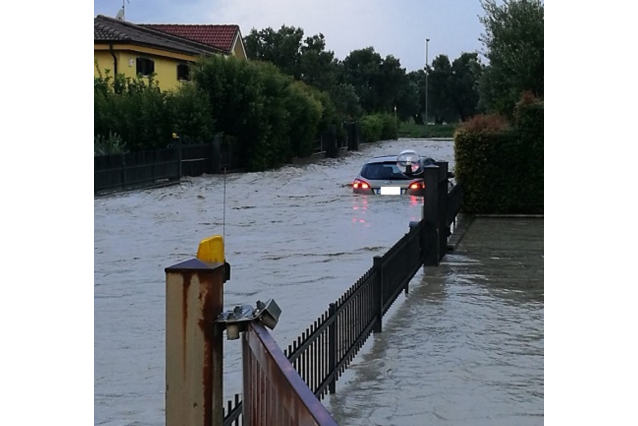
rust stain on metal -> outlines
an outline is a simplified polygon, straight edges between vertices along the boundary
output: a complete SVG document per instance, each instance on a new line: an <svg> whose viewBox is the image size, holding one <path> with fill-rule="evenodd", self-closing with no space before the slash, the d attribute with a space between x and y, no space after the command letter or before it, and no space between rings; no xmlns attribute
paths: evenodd
<svg viewBox="0 0 638 426"><path fill-rule="evenodd" d="M249 359L244 361L244 390L247 413L252 425L256 426L270 424L289 425L336 425L334 420L297 373L265 328L259 324L251 323L244 341L244 357Z"/></svg>
<svg viewBox="0 0 638 426"><path fill-rule="evenodd" d="M192 278L192 274L185 271L182 275L184 281L182 289L182 364L183 362L182 370L185 375L186 371L187 347L187 336L186 329L187 331L188 311L188 293Z"/></svg>
<svg viewBox="0 0 638 426"><path fill-rule="evenodd" d="M202 311L198 324L204 336L204 359L202 375L202 384L204 392L204 418L206 426L212 424L214 403L213 398L213 379L215 375L221 376L221 371L215 371L216 369L213 360L214 353L216 346L216 339L221 339L223 336L215 336L215 321L223 308L223 295L221 287L222 282L219 276L220 272L218 270L213 273L198 274L201 290L199 296L200 304ZM223 354L218 354L218 357L223 357Z"/></svg>

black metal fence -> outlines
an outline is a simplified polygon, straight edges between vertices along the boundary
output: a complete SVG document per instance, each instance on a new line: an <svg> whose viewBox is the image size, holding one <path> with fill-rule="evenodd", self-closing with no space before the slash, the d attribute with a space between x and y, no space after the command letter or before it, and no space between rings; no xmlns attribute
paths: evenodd
<svg viewBox="0 0 638 426"><path fill-rule="evenodd" d="M178 183L183 176L199 176L203 174L217 174L224 170L231 171L241 170L245 167L244 158L237 151L236 137L218 135L210 143L200 144L191 144L186 140L182 142L178 139L173 145L164 149L94 157L94 193L98 194L159 186ZM360 126L358 122L343 124L346 135L346 141L340 141L333 126L321 134L319 139L315 142L314 153L324 153L325 157L337 158L341 149L358 150L360 137Z"/></svg>
<svg viewBox="0 0 638 426"><path fill-rule="evenodd" d="M320 400L328 393L335 393L336 382L354 358L372 332L382 332L382 319L402 291L408 292L408 284L420 268L428 263L437 265L447 251L447 242L451 234L449 229L460 209L463 195L461 186L456 186L448 193L448 180L447 163L440 162L435 166L430 166L425 169L426 193L424 200L423 219L417 223L410 224L409 231L391 248L382 256L374 256L372 267L357 281L290 345L284 353L304 381ZM234 401L229 401L224 413L224 426L241 425L242 404L240 395L235 395Z"/></svg>
<svg viewBox="0 0 638 426"><path fill-rule="evenodd" d="M212 142L203 144L191 144L176 142L173 146L157 150L94 157L94 194L104 193L159 186L179 182L182 177L220 173L225 169L229 171L241 169L246 165L242 163L243 158L235 153L233 139L229 137L216 137Z"/></svg>

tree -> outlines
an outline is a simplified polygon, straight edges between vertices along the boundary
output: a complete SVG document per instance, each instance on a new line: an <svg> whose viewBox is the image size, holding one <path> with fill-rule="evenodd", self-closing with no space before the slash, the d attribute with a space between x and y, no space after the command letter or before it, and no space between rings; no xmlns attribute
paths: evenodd
<svg viewBox="0 0 638 426"><path fill-rule="evenodd" d="M408 74L409 85L415 90L416 96L417 107L413 113L413 117L415 124L424 125L423 115L425 102L425 73L424 69L420 69L422 70L413 71Z"/></svg>
<svg viewBox="0 0 638 426"><path fill-rule="evenodd" d="M479 83L482 73L483 68L479 61L477 53L462 53L460 57L454 60L452 64L451 97L458 119L464 121L476 114L479 100Z"/></svg>
<svg viewBox="0 0 638 426"><path fill-rule="evenodd" d="M399 60L390 54L384 59L371 47L352 51L342 62L342 81L353 86L361 102L361 106L366 113L392 113L395 106L404 118L411 116L418 107L415 100L418 92L409 93L415 86L410 84L410 80L401 65Z"/></svg>
<svg viewBox="0 0 638 426"><path fill-rule="evenodd" d="M299 67L299 79L305 83L316 87L325 91L334 87L337 81L337 72L338 62L334 56L334 52L325 50L325 39L322 33L306 38L303 45L300 46Z"/></svg>
<svg viewBox="0 0 638 426"><path fill-rule="evenodd" d="M480 18L480 22L485 26L485 32L480 39L488 51L484 54L489 60L489 65L485 71L480 83L480 102L483 109L502 113L511 116L515 105L524 91L531 91L534 95L542 97L544 93L544 6L541 0L503 0L501 4L497 4L496 0L482 0L482 5L486 15Z"/></svg>
<svg viewBox="0 0 638 426"><path fill-rule="evenodd" d="M368 47L369 48L354 50L342 61L343 69L343 82L352 85L360 100L363 110L368 113L377 111L378 105L378 83L381 77L381 72L380 70L382 59L380 55L374 51L374 48Z"/></svg>
<svg viewBox="0 0 638 426"><path fill-rule="evenodd" d="M440 54L434 59L428 71L428 115L433 116L435 123L440 124L445 121L446 122L455 121L457 116L452 98L453 76L453 71L452 66L447 55Z"/></svg>
<svg viewBox="0 0 638 426"><path fill-rule="evenodd" d="M247 55L249 59L269 62L278 67L280 71L297 79L300 79L300 73L299 64L301 52L301 44L304 34L303 29L283 25L278 31L274 31L271 27L258 31L253 28L248 36L244 37L244 43Z"/></svg>

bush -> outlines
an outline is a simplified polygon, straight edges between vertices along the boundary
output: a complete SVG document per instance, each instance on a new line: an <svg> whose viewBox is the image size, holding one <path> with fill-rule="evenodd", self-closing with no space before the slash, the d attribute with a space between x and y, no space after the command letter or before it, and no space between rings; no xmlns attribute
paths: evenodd
<svg viewBox="0 0 638 426"><path fill-rule="evenodd" d="M295 82L288 87L288 92L287 101L290 114L291 148L293 156L300 157L306 157L312 154L314 150L314 144L317 133L318 127L322 114L323 107L321 102L313 97L308 95L305 88L305 84L300 82Z"/></svg>
<svg viewBox="0 0 638 426"><path fill-rule="evenodd" d="M382 140L398 139L398 124L394 116L387 114L370 114L372 115L367 115L361 118L361 131L363 139L367 142L374 142Z"/></svg>
<svg viewBox="0 0 638 426"><path fill-rule="evenodd" d="M397 120L393 115L389 114L381 114L381 117L383 124L381 135L381 139L383 140L398 139L398 124Z"/></svg>
<svg viewBox="0 0 638 426"><path fill-rule="evenodd" d="M114 133L110 132L106 137L102 135L94 135L94 156L98 156L120 154L127 152L125 151L124 144L120 136Z"/></svg>
<svg viewBox="0 0 638 426"><path fill-rule="evenodd" d="M520 102L514 127L510 126L505 118L497 115L477 116L459 126L454 137L455 144L456 178L464 187L463 211L471 213L492 213L496 214L519 213L543 213L543 116L542 101Z"/></svg>
<svg viewBox="0 0 638 426"><path fill-rule="evenodd" d="M332 103L327 95L305 86L294 83L291 77L283 74L272 64L256 61L247 61L232 57L227 58L212 56L201 59L193 71L193 81L205 93L217 124L218 131L236 138L236 145L233 150L246 158L247 167L251 172L279 166L288 161L294 156L308 155L312 150L314 138L323 122L335 121Z"/></svg>
<svg viewBox="0 0 638 426"><path fill-rule="evenodd" d="M360 121L361 125L361 134L364 141L369 142L375 142L381 140L381 136L383 129L383 122L378 115L367 115L362 117Z"/></svg>
<svg viewBox="0 0 638 426"><path fill-rule="evenodd" d="M137 77L129 78L119 75L111 77L107 71L104 76L100 75L94 79L94 140L101 144L116 135L123 150L132 151L149 150L163 148L172 142L172 133L177 132L184 141L198 143L212 140L215 131L214 122L208 102L204 94L191 84L185 84L175 92L162 92L154 78Z"/></svg>
<svg viewBox="0 0 638 426"><path fill-rule="evenodd" d="M185 82L178 90L167 94L167 102L171 115L173 123L173 129L180 137L182 143L202 144L212 141L216 132L215 127L215 122L211 108L206 94L191 82Z"/></svg>

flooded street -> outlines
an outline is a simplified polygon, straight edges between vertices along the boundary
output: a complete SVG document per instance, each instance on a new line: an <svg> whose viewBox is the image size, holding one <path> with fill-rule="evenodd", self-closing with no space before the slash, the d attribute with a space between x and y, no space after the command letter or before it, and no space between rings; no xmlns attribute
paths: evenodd
<svg viewBox="0 0 638 426"><path fill-rule="evenodd" d="M368 351L359 356L350 368L350 379L346 385L337 386L337 393L331 396L330 411L339 423L345 425L542 425L544 421L544 352L543 219L498 219L478 218L465 235L456 253L447 255L441 265L415 277L409 294L405 301L384 324L383 333L372 337Z"/></svg>
<svg viewBox="0 0 638 426"><path fill-rule="evenodd" d="M189 178L176 186L94 198L94 418L95 425L164 425L165 268L195 256L199 240L217 234L224 235L227 261L232 265L231 280L225 283L225 307L274 298L283 311L273 336L284 349L372 265L372 256L384 254L408 229L408 222L421 219L422 200L414 197L373 197L353 195L349 185L367 158L410 149L454 165L452 141L401 140L369 145L345 157L302 166L289 166L268 172ZM516 272L516 261L487 247L476 247L495 232L504 237L517 232L529 233L531 257L542 251L542 219L528 225L496 230L487 226L471 227L458 252L446 258L445 264L416 274L407 297L401 296L384 321L384 333L372 337L343 379L337 382L337 392L323 402L340 424L415 424L430 423L465 424L543 424L543 289L542 258L528 268L539 273L530 282L489 282L481 278L504 265ZM225 401L241 391L240 340L225 341L224 384Z"/></svg>

